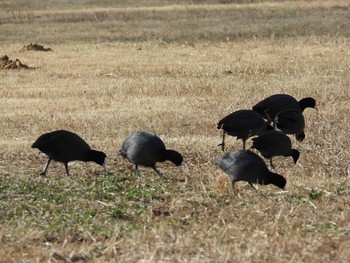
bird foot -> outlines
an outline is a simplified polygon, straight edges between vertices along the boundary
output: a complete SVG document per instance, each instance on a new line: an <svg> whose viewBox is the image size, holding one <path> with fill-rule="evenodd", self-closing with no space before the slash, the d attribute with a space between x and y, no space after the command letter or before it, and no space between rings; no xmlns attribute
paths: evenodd
<svg viewBox="0 0 350 263"><path fill-rule="evenodd" d="M221 143L216 146L221 146L222 151L226 152L225 151L225 144L223 143Z"/></svg>

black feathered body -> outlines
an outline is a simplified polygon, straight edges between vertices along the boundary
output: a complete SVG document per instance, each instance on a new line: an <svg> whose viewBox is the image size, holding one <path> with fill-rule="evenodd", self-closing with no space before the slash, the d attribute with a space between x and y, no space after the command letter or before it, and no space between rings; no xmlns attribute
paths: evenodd
<svg viewBox="0 0 350 263"><path fill-rule="evenodd" d="M153 134L148 132L137 132L128 137L124 142L121 148L120 153L123 157L127 158L130 162L136 165L140 165L148 167L152 167L158 162L164 162L166 159L166 148L164 142L160 138Z"/></svg>
<svg viewBox="0 0 350 263"><path fill-rule="evenodd" d="M292 146L290 138L285 134L282 132L274 130L270 130L272 131L267 131L261 135L257 137L252 138L253 144L252 143L252 148L254 148L258 150L264 157L269 159L270 158L276 156L290 156L292 153Z"/></svg>
<svg viewBox="0 0 350 263"><path fill-rule="evenodd" d="M64 163L66 170L67 175L69 175L68 162L77 160L86 162L93 161L100 165L104 165L106 158L106 154L103 152L92 150L88 144L80 137L76 134L65 130L57 130L52 132L46 133L42 135L32 144L32 148L36 148L47 155L49 158L44 170L40 175L45 175L51 160L53 160Z"/></svg>
<svg viewBox="0 0 350 263"><path fill-rule="evenodd" d="M270 163L272 167L274 167L272 163L272 158L276 156L291 156L295 164L299 158L300 154L299 150L292 149L292 144L290 139L287 135L280 131L272 130L271 131L267 131L258 137L252 139L253 142L252 147L258 150L265 158L270 159Z"/></svg>
<svg viewBox="0 0 350 263"><path fill-rule="evenodd" d="M268 119L273 120L278 113L282 111L290 109L294 109L301 113L303 110L300 105L298 101L292 96L287 94L275 94L261 101L252 107L253 110L257 112L264 118Z"/></svg>
<svg viewBox="0 0 350 263"><path fill-rule="evenodd" d="M246 140L250 137L254 135L258 135L266 131L268 127L264 120L261 117L261 116L254 111L250 110L238 110L228 115L219 121L217 125L217 128L222 130L229 135L238 137L236 138L239 139Z"/></svg>
<svg viewBox="0 0 350 263"><path fill-rule="evenodd" d="M286 182L285 178L278 174L270 172L267 167L264 161L256 154L250 151L246 150L239 150L224 154L222 157L215 161L215 164L219 166L224 172L228 174L230 178L233 183L240 181L245 181L252 184L255 183L265 185L269 184L273 184L283 189L285 186Z"/></svg>
<svg viewBox="0 0 350 263"><path fill-rule="evenodd" d="M291 110L286 110L278 113L275 117L274 122L276 127L284 133L287 134L295 134L296 137L298 141L302 141L305 137L304 129L305 127L305 121L304 117L301 113L296 110L290 109Z"/></svg>
<svg viewBox="0 0 350 263"><path fill-rule="evenodd" d="M41 135L37 140L33 143L32 148L37 148L41 151L47 155L52 159L56 161L66 163L70 161L78 160L85 161L89 161L89 154L91 150L90 146L80 137L74 133L68 131L62 130L59 130Z"/></svg>
<svg viewBox="0 0 350 263"><path fill-rule="evenodd" d="M298 102L293 96L286 94L275 94L261 101L252 107L252 109L260 114L264 118L270 120L268 121L273 121L275 117L279 112L284 111L289 109L293 109L301 113L307 108L313 108L317 109L316 102L314 98L308 97L302 99Z"/></svg>

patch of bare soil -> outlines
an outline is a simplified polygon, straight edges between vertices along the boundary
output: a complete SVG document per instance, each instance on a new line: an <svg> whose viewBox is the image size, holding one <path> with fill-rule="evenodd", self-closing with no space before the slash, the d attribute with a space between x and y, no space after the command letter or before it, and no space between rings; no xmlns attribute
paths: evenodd
<svg viewBox="0 0 350 263"><path fill-rule="evenodd" d="M8 59L10 58L6 55L0 57L0 70L5 69L34 69L33 67L29 67L28 65L21 63L21 61L20 60L16 58L14 61L10 59Z"/></svg>
<svg viewBox="0 0 350 263"><path fill-rule="evenodd" d="M23 48L19 51L43 51L47 52L48 51L52 51L52 49L50 48L44 48L44 46L36 43L37 42L33 42L29 44L22 47Z"/></svg>

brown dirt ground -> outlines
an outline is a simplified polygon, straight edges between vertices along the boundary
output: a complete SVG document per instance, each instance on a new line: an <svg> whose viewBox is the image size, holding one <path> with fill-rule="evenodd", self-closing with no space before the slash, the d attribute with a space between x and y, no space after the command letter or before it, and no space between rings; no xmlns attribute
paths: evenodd
<svg viewBox="0 0 350 263"><path fill-rule="evenodd" d="M13 61L6 55L0 57L0 70L5 69L33 69L33 67L29 67L28 65L24 64L18 59L17 58Z"/></svg>

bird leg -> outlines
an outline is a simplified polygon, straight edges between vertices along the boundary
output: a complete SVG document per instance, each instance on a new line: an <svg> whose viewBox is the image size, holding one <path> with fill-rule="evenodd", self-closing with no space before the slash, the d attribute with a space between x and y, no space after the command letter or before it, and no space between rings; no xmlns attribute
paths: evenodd
<svg viewBox="0 0 350 263"><path fill-rule="evenodd" d="M237 189L235 183L236 182L232 182L232 188L234 195L238 196L236 195L238 195Z"/></svg>
<svg viewBox="0 0 350 263"><path fill-rule="evenodd" d="M160 177L164 178L163 174L159 172L161 171L157 170L156 166L154 166L156 165L152 166L152 168Z"/></svg>
<svg viewBox="0 0 350 263"><path fill-rule="evenodd" d="M222 147L221 148L225 153L225 131L223 131L222 143L220 144L217 145Z"/></svg>
<svg viewBox="0 0 350 263"><path fill-rule="evenodd" d="M180 176L181 174L182 176L183 172L182 165L179 165L178 168Z"/></svg>
<svg viewBox="0 0 350 263"><path fill-rule="evenodd" d="M270 164L273 169L275 169L275 167L272 162L272 156L270 159Z"/></svg>
<svg viewBox="0 0 350 263"><path fill-rule="evenodd" d="M46 172L51 161L51 158L49 158L45 166L44 167L43 171L41 171L43 172L39 174L42 176L45 176L46 174Z"/></svg>
<svg viewBox="0 0 350 263"><path fill-rule="evenodd" d="M138 165L135 165L135 170L138 177L140 177L140 173L138 169Z"/></svg>
<svg viewBox="0 0 350 263"><path fill-rule="evenodd" d="M248 136L242 138L243 144L243 150L247 149L246 148L246 143L247 139L253 136L253 134L251 130L250 129L246 135Z"/></svg>
<svg viewBox="0 0 350 263"><path fill-rule="evenodd" d="M235 182L232 182L232 189L235 196L239 198L243 198L241 196L238 192Z"/></svg>
<svg viewBox="0 0 350 263"><path fill-rule="evenodd" d="M248 182L251 187L256 191L257 191L256 187L250 182Z"/></svg>
<svg viewBox="0 0 350 263"><path fill-rule="evenodd" d="M64 163L66 171L67 176L70 176L68 167L68 163Z"/></svg>

